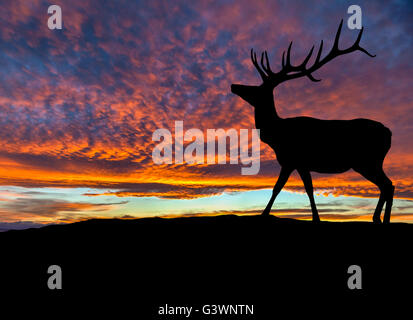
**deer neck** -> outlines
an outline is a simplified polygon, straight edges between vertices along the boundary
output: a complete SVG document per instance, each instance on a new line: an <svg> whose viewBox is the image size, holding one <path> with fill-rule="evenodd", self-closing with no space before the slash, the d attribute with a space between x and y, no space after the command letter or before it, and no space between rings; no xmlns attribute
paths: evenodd
<svg viewBox="0 0 413 320"><path fill-rule="evenodd" d="M263 103L255 107L255 124L257 129L260 129L261 133L261 137L266 132L270 131L271 132L274 127L275 123L281 119L277 114L274 102L273 94L271 93L263 102Z"/></svg>

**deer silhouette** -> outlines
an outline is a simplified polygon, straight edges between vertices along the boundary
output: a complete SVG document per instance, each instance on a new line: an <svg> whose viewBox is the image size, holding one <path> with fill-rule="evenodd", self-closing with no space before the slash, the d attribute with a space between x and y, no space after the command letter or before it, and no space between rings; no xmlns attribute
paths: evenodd
<svg viewBox="0 0 413 320"><path fill-rule="evenodd" d="M367 119L339 120L324 120L308 117L280 118L276 111L273 96L273 89L282 82L305 76L314 82L321 81L313 77L312 73L336 57L356 51L360 51L371 57L376 57L359 45L364 28L361 29L355 42L352 46L344 50L338 48L343 21L342 19L337 31L332 49L325 57L321 58L323 46L322 40L313 65L306 67L314 50L314 45L302 63L298 65L292 65L290 56L292 44L290 41L285 60L285 50L282 55L282 69L278 72L274 73L271 69L266 50L261 55L260 67L257 61L256 53L251 48L251 59L253 64L262 78L263 83L258 86L252 86L236 84L231 84L231 91L243 99L255 108L255 127L260 130L260 138L274 150L281 169L271 197L262 215L269 215L273 204L277 196L284 186L293 170L297 170L304 184L305 189L310 201L312 213L312 219L315 223L320 221L314 198L311 172L326 173L341 173L352 169L368 180L377 185L380 191L380 197L373 216L373 222L381 224L381 212L386 202L383 223L389 223L390 219L394 190L392 182L383 171L383 161L391 146L391 131L381 123Z"/></svg>

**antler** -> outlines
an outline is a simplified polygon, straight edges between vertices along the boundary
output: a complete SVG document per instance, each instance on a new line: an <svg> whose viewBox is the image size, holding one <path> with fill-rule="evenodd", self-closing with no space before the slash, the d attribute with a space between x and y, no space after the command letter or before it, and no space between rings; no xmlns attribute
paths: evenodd
<svg viewBox="0 0 413 320"><path fill-rule="evenodd" d="M316 82L322 80L313 78L312 73L331 60L339 56L356 51L361 51L371 57L376 57L359 45L364 27L361 29L355 42L352 46L344 50L339 50L338 45L341 31L343 23L343 19L341 21L336 34L333 46L329 53L321 60L321 56L323 47L323 40L322 40L314 63L311 67L307 68L307 64L311 57L314 49L314 45L302 63L296 66L291 64L291 53L292 41L291 41L287 50L286 60L285 57L285 50L282 55L282 68L279 72L275 73L272 71L269 63L267 52L265 50L261 55L261 66L258 65L257 58L255 52L251 48L251 59L255 67L260 74L264 82L270 83L275 87L280 83L289 80L301 77L306 76L312 81Z"/></svg>

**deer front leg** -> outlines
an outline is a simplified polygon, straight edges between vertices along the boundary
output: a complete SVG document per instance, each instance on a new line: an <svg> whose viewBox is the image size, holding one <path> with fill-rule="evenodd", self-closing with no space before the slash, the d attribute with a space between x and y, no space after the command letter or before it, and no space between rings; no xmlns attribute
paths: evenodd
<svg viewBox="0 0 413 320"><path fill-rule="evenodd" d="M313 191L313 187L311 175L309 171L303 170L297 170L304 184L305 189L310 201L312 212L312 218L313 222L318 222L320 221L314 198Z"/></svg>
<svg viewBox="0 0 413 320"><path fill-rule="evenodd" d="M286 168L282 167L277 181L273 189L273 192L271 197L266 207L262 213L263 216L268 216L270 213L273 204L280 191L281 191L288 179L293 170L289 168Z"/></svg>

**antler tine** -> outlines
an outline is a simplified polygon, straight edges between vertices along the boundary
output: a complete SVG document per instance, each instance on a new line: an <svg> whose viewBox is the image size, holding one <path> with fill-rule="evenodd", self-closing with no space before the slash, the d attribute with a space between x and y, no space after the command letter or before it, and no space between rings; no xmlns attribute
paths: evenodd
<svg viewBox="0 0 413 320"><path fill-rule="evenodd" d="M268 76L272 74L273 74L272 70L271 70L267 53L267 51L264 51L261 55L261 65L262 69L266 72ZM265 58L265 64L264 61L264 56Z"/></svg>
<svg viewBox="0 0 413 320"><path fill-rule="evenodd" d="M314 49L314 45L313 45L307 56L299 67L305 68L305 67L309 60L312 55Z"/></svg>
<svg viewBox="0 0 413 320"><path fill-rule="evenodd" d="M291 66L290 56L292 44L292 41L291 41L287 50L286 66L288 68L292 67Z"/></svg>
<svg viewBox="0 0 413 320"><path fill-rule="evenodd" d="M313 45L309 53L302 63L298 68L299 69L300 69L304 72L306 72L307 71L306 66L309 60L312 55L314 49L314 45ZM322 80L320 79L315 79L310 72L307 74L306 74L309 79L314 82L318 82ZM317 55L316 60L320 58L319 56L321 56L322 43L321 43L319 51Z"/></svg>
<svg viewBox="0 0 413 320"><path fill-rule="evenodd" d="M268 77L260 67L258 64L256 54L253 50L252 48L251 50L251 59L253 63L253 64L259 73L263 81L265 81L269 78Z"/></svg>
<svg viewBox="0 0 413 320"><path fill-rule="evenodd" d="M359 45L361 38L363 33L364 27L362 27L359 33L355 43L354 44L351 48L355 47L355 50L359 50L363 52L369 56L371 57L375 57L377 55L373 55L371 54L365 49Z"/></svg>
<svg viewBox="0 0 413 320"><path fill-rule="evenodd" d="M312 55L314 49L314 45L311 49L306 57L301 64L297 66L293 66L291 63L291 53L292 41L291 41L287 51L287 61L285 66L284 61L284 53L286 52L283 52L283 60L282 58L283 69L285 69L285 72L296 71L304 71L302 70L306 68L305 67L309 60Z"/></svg>
<svg viewBox="0 0 413 320"><path fill-rule="evenodd" d="M256 60L255 62L254 58L255 53L252 48L251 49L251 59L254 64L255 64Z"/></svg>
<svg viewBox="0 0 413 320"><path fill-rule="evenodd" d="M331 50L331 52L334 51L340 51L338 47L339 40L340 36L343 23L343 19L342 18L338 28L335 38L333 46Z"/></svg>
<svg viewBox="0 0 413 320"><path fill-rule="evenodd" d="M282 73L287 74L290 72L300 72L304 73L307 71L306 66L312 55L314 50L314 46L313 45L306 57L302 62L302 63L297 66L292 65L291 62L291 54L292 40L287 50L287 62L285 63L284 61L285 51L283 52L282 61L282 70L278 73ZM306 75L313 81L321 81L316 79L310 74ZM320 51L318 55L322 55Z"/></svg>
<svg viewBox="0 0 413 320"><path fill-rule="evenodd" d="M261 57L260 64L261 62L261 67L265 72L264 59L264 52L261 53Z"/></svg>
<svg viewBox="0 0 413 320"><path fill-rule="evenodd" d="M320 45L319 50L316 57L315 64L318 64L319 60L320 61L323 45L323 41L322 39Z"/></svg>
<svg viewBox="0 0 413 320"><path fill-rule="evenodd" d="M310 73L306 74L306 75L311 81L316 82L322 81L320 80L322 79L318 79L314 78L312 74Z"/></svg>
<svg viewBox="0 0 413 320"><path fill-rule="evenodd" d="M273 73L272 72L269 61L267 51L265 51L265 56L267 67L268 72L269 72Z"/></svg>

